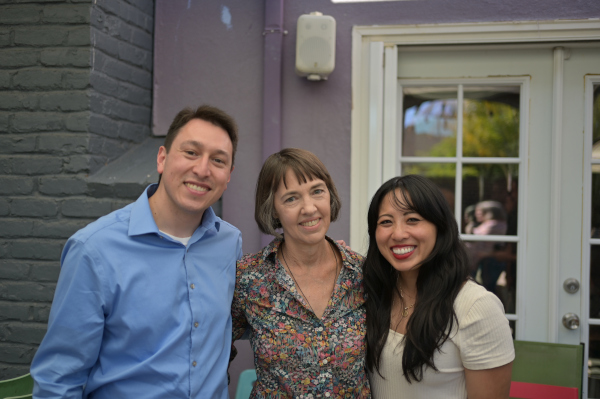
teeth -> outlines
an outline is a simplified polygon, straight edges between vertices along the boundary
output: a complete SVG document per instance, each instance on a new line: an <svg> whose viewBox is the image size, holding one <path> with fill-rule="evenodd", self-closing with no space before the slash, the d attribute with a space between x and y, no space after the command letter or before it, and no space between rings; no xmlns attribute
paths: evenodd
<svg viewBox="0 0 600 399"><path fill-rule="evenodd" d="M195 191L201 192L205 192L209 190L208 189L204 187L189 183L186 183L186 186Z"/></svg>
<svg viewBox="0 0 600 399"><path fill-rule="evenodd" d="M316 219L308 222L302 223L300 224L307 227L310 227L315 226L318 222L320 220Z"/></svg>
<svg viewBox="0 0 600 399"><path fill-rule="evenodd" d="M415 247L413 246L409 246L407 247L397 247L392 249L394 254L402 255L410 252L414 250Z"/></svg>

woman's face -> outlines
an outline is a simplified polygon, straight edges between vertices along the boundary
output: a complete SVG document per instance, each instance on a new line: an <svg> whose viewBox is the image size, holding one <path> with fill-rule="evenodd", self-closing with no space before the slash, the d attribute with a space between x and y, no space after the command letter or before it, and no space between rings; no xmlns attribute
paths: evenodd
<svg viewBox="0 0 600 399"><path fill-rule="evenodd" d="M394 192L390 192L384 197L380 206L376 230L376 241L380 252L393 267L400 272L417 271L425 259L431 254L436 242L437 230L436 226L413 211L408 209L399 209L394 196ZM398 188L395 193L397 198L402 199L402 194Z"/></svg>
<svg viewBox="0 0 600 399"><path fill-rule="evenodd" d="M319 179L311 180L300 184L292 170L287 170L285 177L287 188L281 180L277 190L274 194L274 205L276 214L282 225L286 242L303 245L311 245L316 244L323 240L329 228L331 217L330 194L325 182Z"/></svg>

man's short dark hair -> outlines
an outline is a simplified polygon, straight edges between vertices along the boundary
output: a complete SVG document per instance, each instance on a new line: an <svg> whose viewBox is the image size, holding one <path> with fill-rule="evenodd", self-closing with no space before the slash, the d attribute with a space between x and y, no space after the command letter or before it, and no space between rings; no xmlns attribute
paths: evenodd
<svg viewBox="0 0 600 399"><path fill-rule="evenodd" d="M220 109L209 105L203 105L194 110L191 108L186 108L182 110L176 115L169 128L163 145L168 153L176 136L187 123L194 119L200 119L210 123L226 131L231 141L233 150L232 155L232 166L233 168L238 139L238 130L237 125L232 117Z"/></svg>

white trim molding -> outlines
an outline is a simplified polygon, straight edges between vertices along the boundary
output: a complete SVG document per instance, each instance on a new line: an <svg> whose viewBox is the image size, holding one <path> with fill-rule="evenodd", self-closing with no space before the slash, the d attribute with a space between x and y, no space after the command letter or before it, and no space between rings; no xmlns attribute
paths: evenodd
<svg viewBox="0 0 600 399"><path fill-rule="evenodd" d="M390 121L381 111L372 110L374 92L389 98L393 96L393 92L387 92L381 86L389 80L390 73L384 65L375 80L371 75L371 69L383 59L388 60L393 53L389 50L390 45L400 46L398 52L414 47L421 46L476 44L480 45L534 43L567 42L600 41L600 20L558 20L554 21L527 21L449 24L433 24L386 26L354 26L352 34L352 102L353 106L351 116L351 196L350 245L359 252L366 253L368 244L367 223L366 216L372 188L375 182L369 180L369 159L373 160L375 152L369 145L374 140L364 133L372 132L373 125L386 132L385 141L389 143ZM375 64L372 53L376 48L387 54L377 55ZM384 176L376 178L377 182L383 181ZM384 166L386 177L390 171ZM380 121L371 119L376 114ZM374 46L370 44L375 42L380 42Z"/></svg>

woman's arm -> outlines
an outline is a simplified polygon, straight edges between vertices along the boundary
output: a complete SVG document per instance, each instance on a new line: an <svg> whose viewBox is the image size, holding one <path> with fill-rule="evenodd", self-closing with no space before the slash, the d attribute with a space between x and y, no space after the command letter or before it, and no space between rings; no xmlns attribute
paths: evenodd
<svg viewBox="0 0 600 399"><path fill-rule="evenodd" d="M465 375L467 394L468 399L509 399L512 370L512 362L502 366L490 369L480 370L473 370L465 369Z"/></svg>

